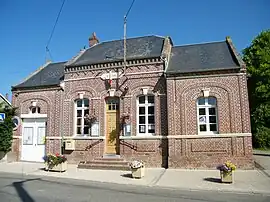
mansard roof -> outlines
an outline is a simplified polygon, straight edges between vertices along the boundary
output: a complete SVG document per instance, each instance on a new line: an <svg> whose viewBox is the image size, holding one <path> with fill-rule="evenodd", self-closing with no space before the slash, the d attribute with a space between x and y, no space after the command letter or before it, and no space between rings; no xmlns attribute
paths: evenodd
<svg viewBox="0 0 270 202"><path fill-rule="evenodd" d="M169 63L166 72L167 74L188 73L210 71L217 70L221 70L240 69L240 62L235 54L236 54L231 46L227 39L226 41L197 44L190 45L176 46L172 47Z"/></svg>
<svg viewBox="0 0 270 202"><path fill-rule="evenodd" d="M190 45L176 46L172 47L167 68L166 68L165 72L168 76L177 74L201 72L221 70L226 70L239 69L244 66L244 64L234 47L230 38L226 38L226 41ZM75 68L81 66L94 65L104 63L123 62L123 40L117 40L115 41L103 42L80 52L80 54L74 57L69 62L48 63L40 68L21 83L12 87L12 90L23 88L47 87L50 86L58 86L64 78L64 71L66 67ZM165 38L157 36L146 36L127 39L127 60L140 59L147 59L151 58L154 60L161 57Z"/></svg>
<svg viewBox="0 0 270 202"><path fill-rule="evenodd" d="M95 64L112 62L119 61L123 61L124 49L123 40L116 40L114 41L102 42L87 49L78 57L74 61L70 61L66 66L78 66ZM126 40L127 53L126 54L126 59L129 60L144 58L151 58L160 57L163 49L164 37L154 36L144 36L142 37L130 38Z"/></svg>

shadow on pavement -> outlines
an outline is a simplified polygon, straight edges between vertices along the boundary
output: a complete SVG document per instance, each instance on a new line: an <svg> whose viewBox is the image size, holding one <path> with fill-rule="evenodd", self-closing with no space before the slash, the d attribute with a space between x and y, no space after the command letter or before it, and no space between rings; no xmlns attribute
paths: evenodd
<svg viewBox="0 0 270 202"><path fill-rule="evenodd" d="M133 174L127 173L120 176L128 178L133 178L132 175Z"/></svg>
<svg viewBox="0 0 270 202"><path fill-rule="evenodd" d="M37 179L28 179L23 181L13 182L12 184L16 190L22 202L34 202L33 198L32 198L24 188L23 185L24 183L29 181L40 180L40 178L35 178Z"/></svg>
<svg viewBox="0 0 270 202"><path fill-rule="evenodd" d="M221 179L219 178L207 177L209 178L205 178L202 180L216 183L221 183Z"/></svg>

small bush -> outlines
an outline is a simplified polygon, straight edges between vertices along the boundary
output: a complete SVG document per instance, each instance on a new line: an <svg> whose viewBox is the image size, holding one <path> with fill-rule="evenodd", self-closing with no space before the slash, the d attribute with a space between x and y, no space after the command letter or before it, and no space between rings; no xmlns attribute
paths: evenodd
<svg viewBox="0 0 270 202"><path fill-rule="evenodd" d="M3 107L3 103L0 103L0 110L1 114L2 112L6 114L6 117L3 123L0 123L0 151L2 151L5 153L9 152L11 149L13 137L13 128L14 124L13 123L12 118L15 114L15 108L11 108L7 107L5 108Z"/></svg>
<svg viewBox="0 0 270 202"><path fill-rule="evenodd" d="M262 126L257 129L257 130L253 135L253 144L255 148L270 148L270 128L269 128Z"/></svg>

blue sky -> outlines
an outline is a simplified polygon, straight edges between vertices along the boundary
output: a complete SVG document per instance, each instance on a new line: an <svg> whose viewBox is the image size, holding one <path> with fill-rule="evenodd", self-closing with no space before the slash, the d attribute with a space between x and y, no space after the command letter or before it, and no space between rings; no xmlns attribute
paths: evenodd
<svg viewBox="0 0 270 202"><path fill-rule="evenodd" d="M128 17L127 33L128 37L133 37L147 35L171 36L175 45L191 44L205 42L225 40L225 36L230 36L239 52L244 48L248 46L253 38L263 30L270 28L270 1L266 0L166 0L136 0ZM62 4L62 0L0 0L0 74L1 80L0 89L0 93L5 94L7 91L10 95L11 86L18 83L39 67L45 62L45 48L57 15ZM123 37L123 17L133 0L66 0L62 13L59 20L49 47L54 62L61 61L65 61L69 59L88 43L88 38L94 30L101 41L105 41L119 39Z"/></svg>

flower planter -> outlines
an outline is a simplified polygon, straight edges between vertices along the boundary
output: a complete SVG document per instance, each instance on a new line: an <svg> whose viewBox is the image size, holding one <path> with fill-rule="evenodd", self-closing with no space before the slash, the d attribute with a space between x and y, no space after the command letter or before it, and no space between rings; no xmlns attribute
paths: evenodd
<svg viewBox="0 0 270 202"><path fill-rule="evenodd" d="M64 162L57 165L50 165L47 163L45 163L45 170L50 171L54 171L63 172L67 170L67 161Z"/></svg>
<svg viewBox="0 0 270 202"><path fill-rule="evenodd" d="M132 173L132 177L135 178L140 178L144 177L145 173L145 166L143 165L142 167L138 168L131 168Z"/></svg>
<svg viewBox="0 0 270 202"><path fill-rule="evenodd" d="M223 183L233 183L233 172L231 171L226 172L224 171L220 171L221 181Z"/></svg>

